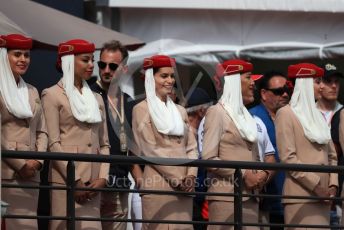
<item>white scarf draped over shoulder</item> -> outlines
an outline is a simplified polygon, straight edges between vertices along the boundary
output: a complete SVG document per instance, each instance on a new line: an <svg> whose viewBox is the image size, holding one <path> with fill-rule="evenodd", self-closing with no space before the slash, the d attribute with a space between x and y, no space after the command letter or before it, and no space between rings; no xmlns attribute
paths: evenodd
<svg viewBox="0 0 344 230"><path fill-rule="evenodd" d="M296 78L295 86L293 94L291 98L290 105L292 110L301 124L303 128L305 135L307 139L314 143L315 142L319 144L327 144L331 138L330 129L325 120L322 116L320 111L316 107L314 95L313 80L312 78Z"/></svg>
<svg viewBox="0 0 344 230"><path fill-rule="evenodd" d="M228 76L224 76L224 80L225 80L223 92L222 96L219 101L221 105L222 105L229 116L233 121L239 132L242 138L248 141L253 142L257 142L257 128L256 123L254 119L251 115L246 108L243 103L241 88L241 79L240 74L235 74Z"/></svg>
<svg viewBox="0 0 344 230"><path fill-rule="evenodd" d="M69 101L69 102L73 116L78 120L82 122L91 123L98 123L102 121L98 103L94 95L85 80L82 80L82 93L80 93L78 89L74 86L74 55L66 55L61 58L62 62L63 77L62 80L63 86Z"/></svg>
<svg viewBox="0 0 344 230"><path fill-rule="evenodd" d="M145 71L145 86L146 96L148 107L149 113L154 124L158 131L159 132L166 135L183 136L184 134L184 123L181 115L177 107L170 97L168 95L166 103L161 100L156 94L155 87L155 82L152 68L150 68Z"/></svg>
<svg viewBox="0 0 344 230"><path fill-rule="evenodd" d="M0 48L0 92L5 104L8 111L17 118L22 119L31 118L33 115L30 105L29 100L29 96L28 87L24 80L20 77L18 85L17 84L10 66L9 60L8 59L7 48Z"/></svg>

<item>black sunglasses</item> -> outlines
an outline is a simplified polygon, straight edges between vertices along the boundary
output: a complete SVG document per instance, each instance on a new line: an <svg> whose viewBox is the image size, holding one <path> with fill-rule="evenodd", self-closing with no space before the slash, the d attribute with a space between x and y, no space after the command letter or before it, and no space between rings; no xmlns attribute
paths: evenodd
<svg viewBox="0 0 344 230"><path fill-rule="evenodd" d="M109 65L109 67L112 71L116 71L118 67L118 64L114 63L108 63L101 61L99 61L97 62L99 69L103 69L102 70L106 68L107 65Z"/></svg>
<svg viewBox="0 0 344 230"><path fill-rule="evenodd" d="M271 91L273 94L277 96L281 96L285 93L289 94L288 95L290 94L290 90L288 86L286 84L285 86L277 88L275 88L265 89Z"/></svg>

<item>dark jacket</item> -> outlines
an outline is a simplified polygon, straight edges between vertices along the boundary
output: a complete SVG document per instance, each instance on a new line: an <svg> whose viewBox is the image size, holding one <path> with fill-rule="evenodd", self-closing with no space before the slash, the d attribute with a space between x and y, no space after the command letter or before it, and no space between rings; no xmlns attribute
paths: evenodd
<svg viewBox="0 0 344 230"><path fill-rule="evenodd" d="M109 113L109 106L107 94L96 82L90 86L91 90L101 95L103 99L105 105L106 111L106 115L108 131L110 146L110 155L127 155L127 153L121 151L120 146L119 136L119 132L120 122L114 122L111 117ZM130 169L130 165L119 165L111 162L110 166L109 177L109 181L110 187L119 188L129 188L131 183L128 177L128 173ZM131 132L132 110L136 102L129 99L131 98L126 94L124 94L124 99L125 121L124 123L126 128L126 133L129 128ZM129 140L131 135L129 134Z"/></svg>

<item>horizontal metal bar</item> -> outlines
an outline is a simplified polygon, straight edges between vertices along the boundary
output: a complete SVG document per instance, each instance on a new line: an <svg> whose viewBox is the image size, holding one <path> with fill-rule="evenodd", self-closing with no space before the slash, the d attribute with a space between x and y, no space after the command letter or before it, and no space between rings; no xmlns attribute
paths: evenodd
<svg viewBox="0 0 344 230"><path fill-rule="evenodd" d="M246 197L254 197L261 198L259 197L266 198L277 198L290 199L313 200L340 200L338 201L344 200L344 198L338 197L327 197L309 196L297 196L287 195L289 196L282 195L278 195L260 194L244 194L241 196Z"/></svg>
<svg viewBox="0 0 344 230"><path fill-rule="evenodd" d="M132 156L103 156L94 154L54 153L7 151L2 151L2 157L7 158L32 159L54 160L75 161L98 162L104 162L120 164L162 165L183 166L208 167L242 169L256 169L279 170L322 172L340 173L344 173L344 166L330 166L303 164L262 163L258 162L228 161L200 160L181 159L161 158L138 157ZM94 189L92 188L81 188L77 190L110 191L153 194L174 195L201 195L224 196L237 196L240 194L232 193L219 193L197 192L168 191L146 190L137 190L113 188ZM111 218L102 218L76 217L75 220L94 221L138 222L147 223L163 223L186 224L228 225L236 225L232 222L215 222L160 220L119 220ZM343 198L334 197L330 198L311 196L287 196L264 194L242 194L242 197L253 197L295 199L318 200L343 200ZM343 226L314 225L280 224L245 223L239 224L243 226L261 226L315 228L324 228L341 229ZM38 186L22 185L2 184L3 187L14 187L32 189L52 189L65 190L69 188L68 186L48 186L42 185ZM5 215L4 218L39 219L43 219L72 220L67 217L35 216L11 215Z"/></svg>
<svg viewBox="0 0 344 230"><path fill-rule="evenodd" d="M2 182L1 187L6 188L15 188L32 189L43 189L48 190L46 189L53 190L66 190L69 188L66 186L56 186L40 185L35 186L33 185L25 185L11 184L3 183Z"/></svg>
<svg viewBox="0 0 344 230"><path fill-rule="evenodd" d="M234 161L216 160L197 160L174 158L161 158L129 156L111 155L106 155L75 153L38 152L30 151L18 151L2 150L2 158L32 159L55 160L70 161L97 162L104 162L120 164L131 164L154 165L180 166L208 167L242 169L253 169L276 170L308 171L314 172L344 173L344 166L330 166L322 165L300 164L269 163L259 162Z"/></svg>
<svg viewBox="0 0 344 230"><path fill-rule="evenodd" d="M200 224L205 225L203 224L212 225L234 225L234 222L221 222L199 221L191 221L169 220L154 220L132 219L125 219L105 218L83 217L75 217L75 221L98 221L113 222L111 221L120 222L124 222L147 223L152 223L175 224ZM250 226L273 227L283 227L287 228L288 227L311 228L318 228L339 229L343 229L344 225L309 225L301 224L303 225L291 224L278 224L256 223L247 223L243 222L242 225L245 226ZM58 220L68 220L68 217L58 216L35 216L13 215L4 215L3 218L20 219L35 219Z"/></svg>
<svg viewBox="0 0 344 230"><path fill-rule="evenodd" d="M19 215L5 214L5 215L1 217L3 218L16 219L34 219L57 220L68 220L69 218L65 216L41 216Z"/></svg>
<svg viewBox="0 0 344 230"><path fill-rule="evenodd" d="M204 192L189 192L177 191L155 190L148 190L126 189L102 188L75 188L75 190L88 191L93 191L116 192L124 192L135 193L148 194L171 195L182 195L193 196L197 195L218 196L230 196L234 197L238 194L232 193L226 193ZM344 198L338 197L329 197L307 196L285 196L281 195L263 194L244 194L241 196L246 197L269 198L276 198L293 199L324 200L334 200L343 201ZM39 186L21 185L5 184L1 184L2 187L7 188L14 188L35 189L42 188L46 189L63 190L67 190L68 186Z"/></svg>

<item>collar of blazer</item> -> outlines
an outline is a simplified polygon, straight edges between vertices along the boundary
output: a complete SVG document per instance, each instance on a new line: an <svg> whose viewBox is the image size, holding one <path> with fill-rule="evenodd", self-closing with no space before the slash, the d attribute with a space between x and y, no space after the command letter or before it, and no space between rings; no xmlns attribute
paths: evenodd
<svg viewBox="0 0 344 230"><path fill-rule="evenodd" d="M34 97L34 93L32 91L30 86L29 88L29 102L33 115L32 117L34 117L37 110L37 106L38 106L37 104L41 105L40 104L39 99ZM38 99L38 103L37 101Z"/></svg>
<svg viewBox="0 0 344 230"><path fill-rule="evenodd" d="M66 95L66 93L63 86L62 79L60 80L59 81L57 84L61 89L64 95Z"/></svg>

